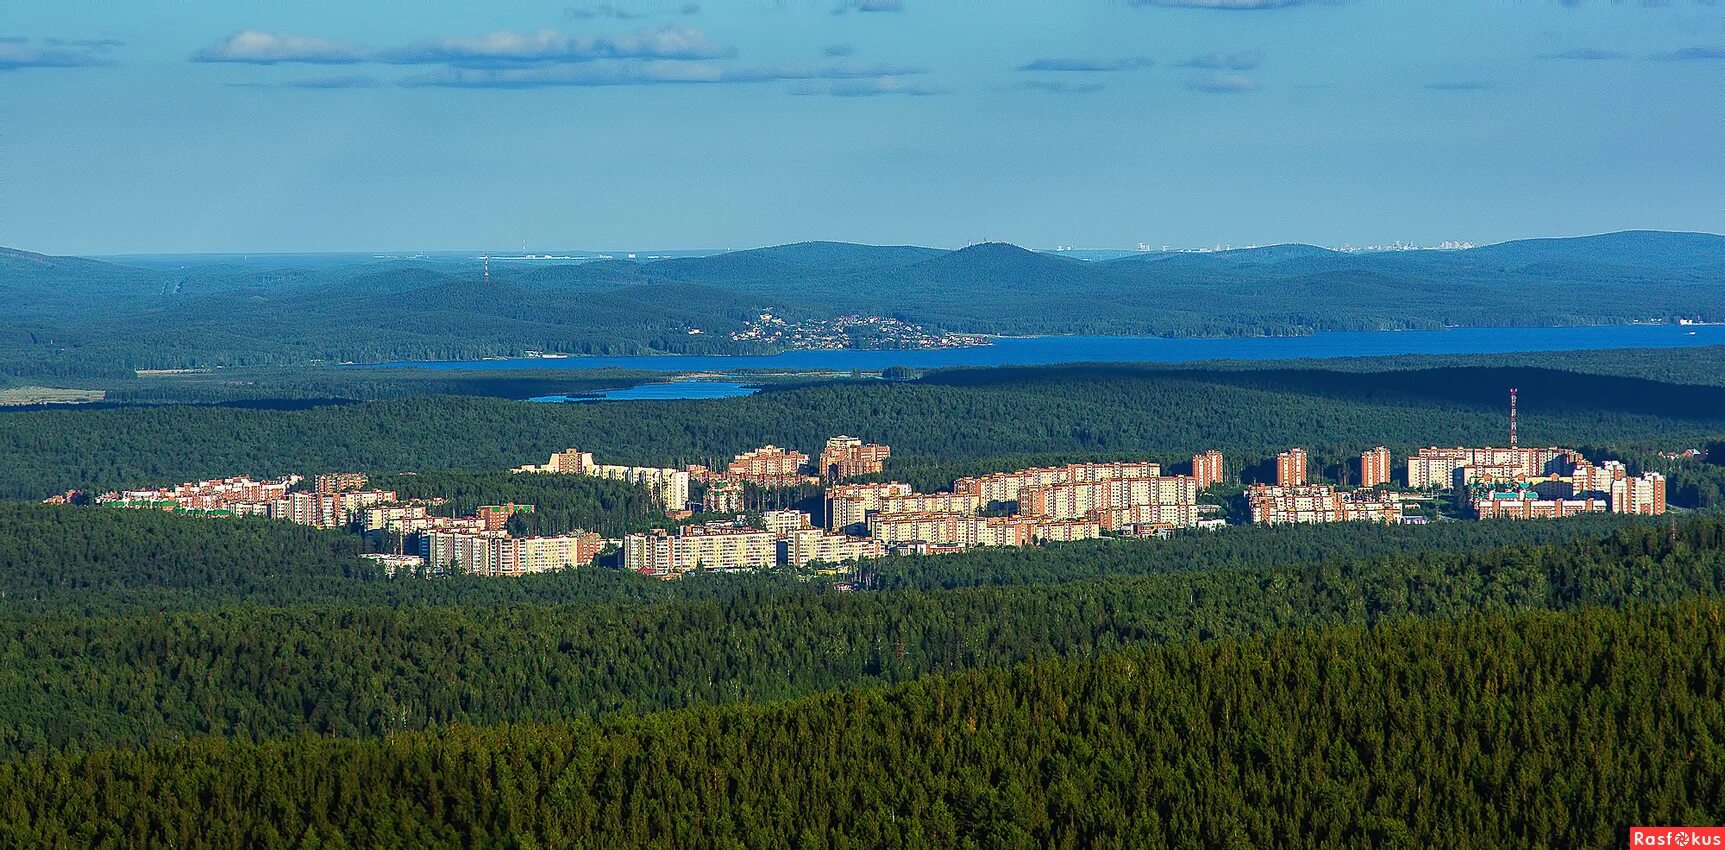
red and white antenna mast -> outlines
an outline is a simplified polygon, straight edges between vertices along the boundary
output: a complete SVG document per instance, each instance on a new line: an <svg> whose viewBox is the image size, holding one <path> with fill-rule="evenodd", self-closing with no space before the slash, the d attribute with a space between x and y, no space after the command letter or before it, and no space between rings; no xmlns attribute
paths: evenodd
<svg viewBox="0 0 1725 850"><path fill-rule="evenodd" d="M489 282L489 258L488 254L483 257L484 266L483 264L483 284L488 286Z"/></svg>
<svg viewBox="0 0 1725 850"><path fill-rule="evenodd" d="M1516 450L1518 437L1517 430L1517 389L1513 387L1509 391L1510 406L1509 409L1510 416L1509 423L1510 427L1509 432L1509 447Z"/></svg>

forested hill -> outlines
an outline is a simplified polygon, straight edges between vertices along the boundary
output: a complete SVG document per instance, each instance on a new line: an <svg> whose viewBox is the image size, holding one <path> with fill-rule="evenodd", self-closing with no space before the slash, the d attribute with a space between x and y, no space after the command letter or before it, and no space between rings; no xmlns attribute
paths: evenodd
<svg viewBox="0 0 1725 850"><path fill-rule="evenodd" d="M941 330L990 333L1072 333L1204 336L1306 333L1321 330L1563 325L1694 318L1725 321L1725 237L1692 233L1630 232L1588 237L1511 242L1469 250L1347 253L1297 245L1205 253L1150 252L1094 263L995 243L952 250L822 242L644 262L613 260L554 266L493 263L490 286L483 286L477 261L386 261L273 268L220 264L146 268L14 251L0 252L0 294L13 309L0 321L0 374L51 376L118 374L130 369L281 363L469 358L536 351L621 354L654 351L712 353L754 350L727 337L764 309L798 320L856 313L899 317Z"/></svg>
<svg viewBox="0 0 1725 850"><path fill-rule="evenodd" d="M733 455L769 443L815 452L833 434L857 434L893 446L888 472L927 490L943 489L961 475L1084 459L1149 458L1176 465L1211 447L1227 453L1232 470L1263 476L1261 464L1289 446L1306 446L1323 476L1336 475L1363 450L1385 444L1400 456L1421 446L1500 443L1508 437L1504 401L1511 385L1521 389L1521 438L1531 444L1579 446L1600 459L1616 456L1672 475L1672 499L1679 505L1708 505L1720 498L1725 466L1694 460L1656 466L1655 450L1681 450L1725 439L1725 389L1546 369L1458 368L1381 372L1344 372L1318 369L1224 370L1102 366L940 371L915 382L848 381L772 387L756 395L729 399L552 405L435 395L302 410L257 410L187 406L14 412L0 415L0 497L38 499L73 488L104 490L239 474L274 475L355 469L374 473L442 468L507 469L573 446L622 463L721 465Z"/></svg>
<svg viewBox="0 0 1725 850"><path fill-rule="evenodd" d="M1719 638L1725 603L1710 599L1650 609L1485 616L1171 646L918 681L894 688L824 695L782 705L701 708L614 722L469 728L360 741L305 736L269 743L198 740L146 749L77 751L0 763L0 841L19 847L904 847L1622 847L1630 824L1713 824L1725 804L1725 658Z"/></svg>

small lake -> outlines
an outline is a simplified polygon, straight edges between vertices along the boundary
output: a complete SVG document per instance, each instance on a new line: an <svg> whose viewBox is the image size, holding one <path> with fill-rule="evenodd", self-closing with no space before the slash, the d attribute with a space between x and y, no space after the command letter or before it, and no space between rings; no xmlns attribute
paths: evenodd
<svg viewBox="0 0 1725 850"><path fill-rule="evenodd" d="M645 384L623 389L617 389L581 395L556 395L536 397L528 400L536 402L559 403L571 403L622 400L715 399L749 395L758 391L757 387L731 381L679 380L662 383Z"/></svg>
<svg viewBox="0 0 1725 850"><path fill-rule="evenodd" d="M1102 336L1052 336L1001 338L987 346L932 350L884 350L791 351L773 355L686 356L674 355L608 356L392 363L383 365L469 370L514 369L586 369L615 368L668 372L755 370L787 370L876 371L891 366L926 368L963 366L1042 365L1085 362L1152 362L1175 363L1209 360L1271 360L1400 355L1479 354L1631 348L1675 348L1725 344L1725 326L1632 325L1547 328L1463 328L1427 331L1331 332L1295 337L1210 338L1199 339ZM650 390L668 385L650 385L623 391ZM722 397L681 395L640 397ZM668 391L697 392L686 386Z"/></svg>

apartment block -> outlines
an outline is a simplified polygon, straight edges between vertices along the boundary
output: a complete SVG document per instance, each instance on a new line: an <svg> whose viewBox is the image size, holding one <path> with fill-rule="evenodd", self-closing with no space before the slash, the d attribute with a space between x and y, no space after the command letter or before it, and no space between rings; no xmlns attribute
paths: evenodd
<svg viewBox="0 0 1725 850"><path fill-rule="evenodd" d="M1098 511L1116 510L1138 505L1195 505L1197 490L1196 479L1186 476L1142 478L1117 478L1099 481L1046 485L1020 488L1018 501L1018 514L1064 520L1085 518Z"/></svg>
<svg viewBox="0 0 1725 850"><path fill-rule="evenodd" d="M1063 520L1025 516L986 517L957 513L929 513L906 514L872 513L868 520L870 537L890 547L915 543L941 547L968 548L978 546L1022 546L1044 541L1065 541L1100 537L1101 525L1094 519Z"/></svg>
<svg viewBox="0 0 1725 850"><path fill-rule="evenodd" d="M1221 451L1211 450L1193 457L1193 472L1192 476L1198 489L1202 490L1225 480L1223 457Z"/></svg>
<svg viewBox="0 0 1725 850"><path fill-rule="evenodd" d="M858 438L840 435L829 439L819 457L817 473L832 480L879 473L884 470L884 462L890 455L890 447L883 444L867 444Z"/></svg>
<svg viewBox="0 0 1725 850"><path fill-rule="evenodd" d="M675 535L659 530L643 534L629 534L624 539L624 568L641 573L660 576L678 575L698 567L708 569L765 569L777 564L777 537L770 532L728 525L682 526Z"/></svg>
<svg viewBox="0 0 1725 850"><path fill-rule="evenodd" d="M534 513L535 506L530 504L505 503L500 505L481 505L476 508L475 515L485 529L489 531L495 531L505 529L510 518L518 514Z"/></svg>
<svg viewBox="0 0 1725 850"><path fill-rule="evenodd" d="M314 490L319 493L342 493L363 490L368 486L368 479L365 474L354 472L341 472L318 474L314 480Z"/></svg>
<svg viewBox="0 0 1725 850"><path fill-rule="evenodd" d="M805 566L810 563L841 563L881 557L885 554L884 544L879 540L854 537L840 534L831 534L816 528L799 528L786 533L787 548L786 553L787 563L798 566Z"/></svg>
<svg viewBox="0 0 1725 850"><path fill-rule="evenodd" d="M1394 495L1369 490L1341 491L1329 485L1316 484L1289 486L1255 485L1248 489L1247 496L1253 522L1261 524L1303 524L1357 521L1399 522L1402 515L1399 499Z"/></svg>
<svg viewBox="0 0 1725 850"><path fill-rule="evenodd" d="M184 483L169 487L132 490L106 493L96 497L96 504L108 506L208 512L225 511L236 503L265 503L284 498L303 478L294 475L267 481L259 481L246 477L240 477Z"/></svg>
<svg viewBox="0 0 1725 850"><path fill-rule="evenodd" d="M1661 515L1666 512L1666 479L1662 474L1649 472L1635 478L1625 477L1612 481L1609 492L1610 510L1616 514Z"/></svg>
<svg viewBox="0 0 1725 850"><path fill-rule="evenodd" d="M1609 508L1606 499L1591 498L1575 499L1546 499L1528 491L1489 494L1473 500L1474 512L1479 519L1521 519L1558 518L1588 513L1606 512Z"/></svg>
<svg viewBox="0 0 1725 850"><path fill-rule="evenodd" d="M859 532L864 528L869 511L879 511L883 499L913 495L913 490L910 484L899 482L830 485L825 491L826 511L826 528L830 531L846 531Z"/></svg>
<svg viewBox="0 0 1725 850"><path fill-rule="evenodd" d="M1276 480L1278 486L1286 488L1307 484L1308 479L1308 454L1303 448L1293 448L1277 455L1276 463L1277 467Z"/></svg>
<svg viewBox="0 0 1725 850"><path fill-rule="evenodd" d="M517 576L577 567L591 563L602 545L599 535L591 532L550 537L512 537L496 531L459 532L449 531L429 531L418 536L419 551L426 563L434 568L448 567L467 574L495 577Z"/></svg>
<svg viewBox="0 0 1725 850"><path fill-rule="evenodd" d="M1072 483L1088 483L1123 478L1153 478L1162 476L1160 463L1141 461L1123 462L1098 462L1071 464L1067 466L1036 468L958 479L953 485L953 491L975 494L985 504L1018 501L1020 488Z"/></svg>
<svg viewBox="0 0 1725 850"><path fill-rule="evenodd" d="M744 509L745 484L740 480L725 478L717 478L707 484L702 501L702 511L712 513L741 513Z"/></svg>
<svg viewBox="0 0 1725 850"><path fill-rule="evenodd" d="M1409 457L1407 479L1409 487L1415 489L1439 489L1470 484L1478 475L1461 471L1468 467L1490 467L1501 470L1513 470L1516 475L1531 478L1567 473L1579 456L1574 450L1555 447L1510 449L1490 447L1474 448L1461 447L1451 448L1428 447Z"/></svg>
<svg viewBox="0 0 1725 850"><path fill-rule="evenodd" d="M1198 527L1202 521L1196 504L1188 502L1171 504L1147 504L1095 511L1091 516L1096 520L1102 530L1114 531L1136 526L1173 529Z"/></svg>
<svg viewBox="0 0 1725 850"><path fill-rule="evenodd" d="M762 528L774 534L782 536L798 530L811 528L808 514L795 510L774 510L762 512L761 517Z"/></svg>
<svg viewBox="0 0 1725 850"><path fill-rule="evenodd" d="M1368 488L1389 483L1391 479L1391 458L1389 450L1385 447L1380 446L1365 452L1361 454L1361 475L1360 486Z"/></svg>
<svg viewBox="0 0 1725 850"><path fill-rule="evenodd" d="M690 473L683 469L596 464L592 453L570 449L551 455L545 465L525 465L511 470L517 473L538 473L579 474L643 485L653 493L662 508L667 511L682 510L688 502Z"/></svg>
<svg viewBox="0 0 1725 850"><path fill-rule="evenodd" d="M766 486L791 486L805 482L806 477L801 471L810 461L808 455L769 444L760 448L738 455L727 467L726 476Z"/></svg>

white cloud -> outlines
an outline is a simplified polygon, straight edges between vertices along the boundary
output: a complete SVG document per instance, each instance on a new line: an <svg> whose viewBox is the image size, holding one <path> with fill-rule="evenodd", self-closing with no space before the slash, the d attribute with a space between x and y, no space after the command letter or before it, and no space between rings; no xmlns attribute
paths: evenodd
<svg viewBox="0 0 1725 850"><path fill-rule="evenodd" d="M346 64L367 61L369 54L362 48L326 39L285 33L272 33L256 30L245 30L236 33L193 55L193 61L259 64L294 63L329 64Z"/></svg>
<svg viewBox="0 0 1725 850"><path fill-rule="evenodd" d="M600 59L665 59L696 60L720 58L731 55L732 51L711 41L701 29L668 26L619 36L596 36L570 35L548 29L530 33L500 31L477 37L429 40L386 52L380 57L386 61L405 64L449 64L470 67L501 67L533 63L582 62Z"/></svg>

